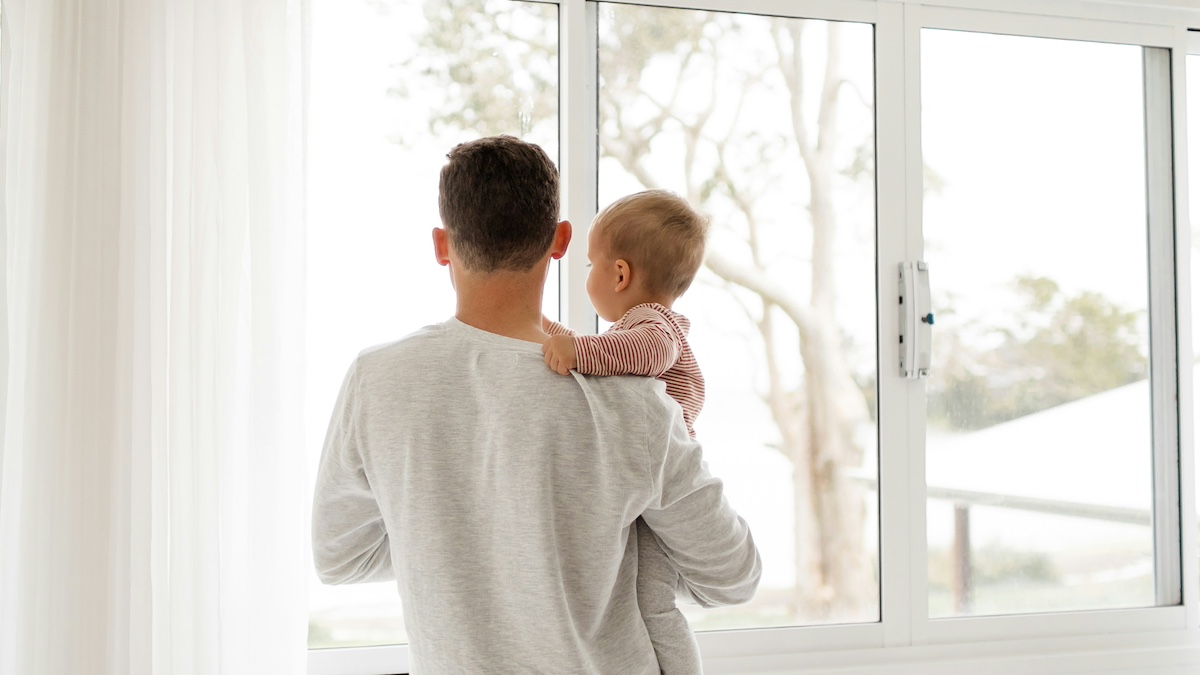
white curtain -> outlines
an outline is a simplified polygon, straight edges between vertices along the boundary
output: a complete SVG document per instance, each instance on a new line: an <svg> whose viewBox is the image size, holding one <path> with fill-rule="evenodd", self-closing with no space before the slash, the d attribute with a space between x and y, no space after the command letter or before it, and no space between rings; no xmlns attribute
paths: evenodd
<svg viewBox="0 0 1200 675"><path fill-rule="evenodd" d="M306 0L3 0L0 39L0 250L6 263L0 308L0 667L2 675L88 674L303 673L306 665L307 485L301 436L303 240L302 186Z"/></svg>

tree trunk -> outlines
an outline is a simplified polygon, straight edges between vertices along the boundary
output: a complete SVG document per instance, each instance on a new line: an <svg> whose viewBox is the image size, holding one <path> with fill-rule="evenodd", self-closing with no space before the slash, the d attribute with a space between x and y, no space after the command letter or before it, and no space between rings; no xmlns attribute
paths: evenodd
<svg viewBox="0 0 1200 675"><path fill-rule="evenodd" d="M846 367L840 346L840 336L831 316L818 311L814 329L802 342L801 349L804 358L808 424L806 463L797 463L797 471L808 471L812 486L808 495L812 504L802 508L815 512L820 552L816 609L820 617L844 620L864 620L867 609L874 606L876 588L870 559L864 544L865 504L864 487L845 476L845 469L862 466L863 451L855 438L855 431L864 420L863 399ZM798 502L805 495L797 491Z"/></svg>

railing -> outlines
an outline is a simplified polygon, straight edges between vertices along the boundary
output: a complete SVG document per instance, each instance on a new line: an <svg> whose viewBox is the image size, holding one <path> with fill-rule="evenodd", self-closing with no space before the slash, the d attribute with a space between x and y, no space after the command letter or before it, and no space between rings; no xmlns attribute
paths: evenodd
<svg viewBox="0 0 1200 675"><path fill-rule="evenodd" d="M952 588L955 613L968 614L971 608L971 586L970 508L974 506L985 506L1083 518L1102 521L1147 526L1152 526L1152 513L1148 510L1080 503L932 486L926 486L927 498L952 502L954 509L954 533L952 551Z"/></svg>
<svg viewBox="0 0 1200 675"><path fill-rule="evenodd" d="M970 614L971 604L971 568L970 509L975 506L994 507L1142 526L1151 526L1153 522L1150 510L1091 504L933 486L926 486L927 498L952 502L954 509L954 533L952 547L952 590L955 613ZM876 491L879 484L874 476L850 472L849 477Z"/></svg>

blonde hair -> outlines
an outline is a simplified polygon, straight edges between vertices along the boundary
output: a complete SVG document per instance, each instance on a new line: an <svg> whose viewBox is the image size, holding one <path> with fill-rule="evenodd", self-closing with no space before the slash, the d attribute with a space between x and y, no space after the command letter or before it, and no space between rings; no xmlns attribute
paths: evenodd
<svg viewBox="0 0 1200 675"><path fill-rule="evenodd" d="M686 200L667 190L647 190L618 199L602 210L593 221L592 227L597 230L613 256L626 260L642 274L648 289L677 298L687 290L703 262L710 218L694 209Z"/></svg>

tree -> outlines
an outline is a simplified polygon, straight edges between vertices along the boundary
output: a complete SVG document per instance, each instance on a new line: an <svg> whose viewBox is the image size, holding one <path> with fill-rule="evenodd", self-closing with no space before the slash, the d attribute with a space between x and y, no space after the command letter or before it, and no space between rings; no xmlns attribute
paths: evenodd
<svg viewBox="0 0 1200 675"><path fill-rule="evenodd" d="M440 112L430 119L430 130L437 134L446 130L470 130L480 136L508 133L527 137L538 125L555 128L549 135L542 133L536 142L557 141L552 134L556 132L558 67L556 25L549 19L557 9L550 5L534 6L524 3L473 0L466 2L425 2L424 12L429 28L422 36L418 51L409 66L433 80L444 99L435 104ZM391 92L405 97L410 83L400 81Z"/></svg>
<svg viewBox="0 0 1200 675"><path fill-rule="evenodd" d="M853 376L836 318L835 237L840 223L834 206L835 182L873 176L873 138L848 148L838 128L847 83L842 74L839 24L620 5L620 16L602 15L599 97L601 155L645 187L680 186L690 201L713 214L733 246L711 246L705 267L745 303L765 355L767 385L761 393L779 432L777 448L793 465L797 584L790 603L800 621L871 620L878 600L871 560L864 546L865 488L846 472L862 465L864 449L858 433L871 422L866 399ZM556 112L556 72L526 66L555 52L555 43L531 44L512 18L524 4L491 0L427 1L428 28L420 48L423 71L449 86L449 97L431 123L432 129L471 129L481 134L510 131L515 109L529 116L522 129ZM806 278L772 255L781 237L800 242L811 261ZM750 118L764 113L754 107L766 94L783 91L789 100L779 125L759 125ZM799 387L780 364L786 349L799 354L804 373ZM806 195L807 207L779 216L779 195ZM495 41L527 44L529 61L499 53ZM678 160L668 164L652 152L661 143L679 143ZM784 185L778 177L791 171L807 177L804 185ZM818 78L811 83L810 43L819 48Z"/></svg>
<svg viewBox="0 0 1200 675"><path fill-rule="evenodd" d="M1147 378L1149 366L1139 327L1144 315L1140 312L1126 310L1096 292L1084 291L1068 297L1054 280L1043 277L1019 276L1012 284L1021 304L1010 325L982 325L972 321L959 330L939 332L939 351L943 356L930 384L929 415L932 423L959 431L977 430Z"/></svg>

